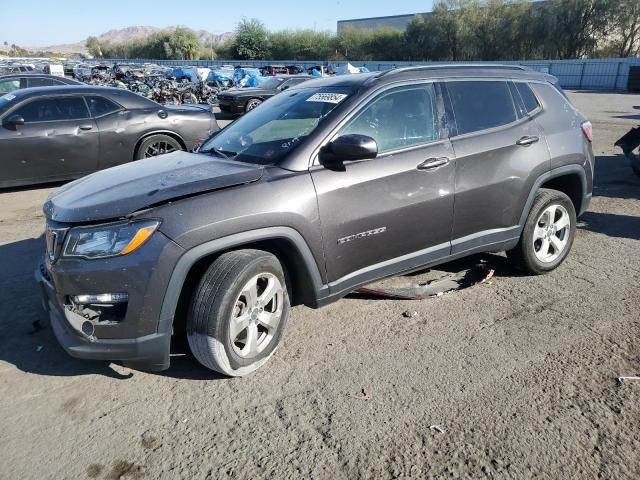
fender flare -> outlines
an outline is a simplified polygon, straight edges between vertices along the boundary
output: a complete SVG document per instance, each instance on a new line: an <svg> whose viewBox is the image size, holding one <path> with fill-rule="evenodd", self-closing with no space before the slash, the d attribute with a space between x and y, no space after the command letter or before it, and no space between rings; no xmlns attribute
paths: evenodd
<svg viewBox="0 0 640 480"><path fill-rule="evenodd" d="M243 232L223 237L204 243L192 248L182 255L175 266L172 273L163 299L157 331L161 333L171 332L174 317L179 298L187 275L195 263L206 256L222 251L259 241L278 239L284 239L293 243L307 268L317 297L323 292L328 291L328 287L323 284L318 266L309 247L301 234L292 228L279 226L280 227L270 227Z"/></svg>
<svg viewBox="0 0 640 480"><path fill-rule="evenodd" d="M591 196L587 192L587 185L586 174L583 166L578 164L572 164L553 169L541 175L535 182L532 187L520 217L518 225L520 228L520 232L524 227L525 223L536 195L543 184L549 180L558 177L569 174L577 174L580 179L583 200L582 204L581 212L576 212L578 216L585 210L589 203L584 201L585 198Z"/></svg>

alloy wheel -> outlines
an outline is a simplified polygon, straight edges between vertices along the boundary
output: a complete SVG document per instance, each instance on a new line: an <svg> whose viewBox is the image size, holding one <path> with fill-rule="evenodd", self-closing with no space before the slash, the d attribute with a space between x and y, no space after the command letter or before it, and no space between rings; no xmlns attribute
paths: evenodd
<svg viewBox="0 0 640 480"><path fill-rule="evenodd" d="M173 152L177 150L177 147L171 143L166 141L159 141L153 143L149 145L145 151L145 158L147 158L164 154Z"/></svg>
<svg viewBox="0 0 640 480"><path fill-rule="evenodd" d="M265 272L252 277L244 286L235 303L229 325L229 337L235 353L242 358L252 358L261 353L273 339L282 318L284 301L284 290L282 284L275 275Z"/></svg>
<svg viewBox="0 0 640 480"><path fill-rule="evenodd" d="M552 204L545 209L538 218L533 234L533 247L536 258L541 262L546 263L550 263L556 260L562 253L566 247L570 236L571 219L568 212L562 205L556 204Z"/></svg>

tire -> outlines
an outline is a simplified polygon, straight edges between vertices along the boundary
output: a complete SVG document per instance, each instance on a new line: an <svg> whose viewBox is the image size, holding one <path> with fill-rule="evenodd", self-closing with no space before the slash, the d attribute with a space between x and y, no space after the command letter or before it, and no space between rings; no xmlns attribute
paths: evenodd
<svg viewBox="0 0 640 480"><path fill-rule="evenodd" d="M536 196L528 216L519 241L515 248L507 252L507 255L517 269L533 274L542 274L554 270L565 260L571 248L576 233L576 213L573 203L567 195L559 191L546 189L540 189ZM550 222L550 215L554 216L554 221Z"/></svg>
<svg viewBox="0 0 640 480"><path fill-rule="evenodd" d="M187 319L187 336L191 351L198 361L208 368L228 376L244 376L254 371L264 364L276 350L286 326L290 309L289 295L283 269L276 256L264 251L247 249L229 252L218 257L209 267L201 279L191 302ZM256 286L255 294L251 292L251 284ZM268 298L259 298L266 294Z"/></svg>
<svg viewBox="0 0 640 480"><path fill-rule="evenodd" d="M246 105L245 108L245 112L248 112L252 110L261 104L263 101L257 98L253 98L248 100Z"/></svg>
<svg viewBox="0 0 640 480"><path fill-rule="evenodd" d="M134 157L135 160L139 160L172 152L174 151L183 150L182 145L174 138L167 135L152 135L144 139L136 150Z"/></svg>

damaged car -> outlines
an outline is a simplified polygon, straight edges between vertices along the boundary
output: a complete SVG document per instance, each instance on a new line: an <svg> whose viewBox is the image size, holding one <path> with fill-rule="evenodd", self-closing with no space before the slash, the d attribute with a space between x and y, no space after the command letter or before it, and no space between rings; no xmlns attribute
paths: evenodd
<svg viewBox="0 0 640 480"><path fill-rule="evenodd" d="M217 98L219 103L220 110L234 114L242 114L252 110L268 99L281 92L296 85L298 85L314 78L307 75L279 75L270 77L261 83L260 87L242 88L236 88L230 89L218 94Z"/></svg>
<svg viewBox="0 0 640 480"><path fill-rule="evenodd" d="M158 161L152 158L111 168L68 184L53 192L44 205L46 220L46 253L36 273L55 335L68 354L83 359L118 360L135 369L162 370L169 367L171 336L185 331L193 356L204 365L227 376L241 376L255 371L273 355L281 341L292 305L322 307L373 281L422 269L480 252L506 252L513 264L529 274L543 274L557 268L569 254L576 231L576 218L588 207L592 193L594 157L591 142L591 123L563 97L553 76L513 66L438 65L308 81L285 91L213 135L195 153L175 152Z"/></svg>
<svg viewBox="0 0 640 480"><path fill-rule="evenodd" d="M120 164L181 150L191 150L219 128L210 106L163 106L127 90L105 87L93 87L81 85L25 88L0 97L0 147L2 167L0 174L0 187L10 187L71 179Z"/></svg>

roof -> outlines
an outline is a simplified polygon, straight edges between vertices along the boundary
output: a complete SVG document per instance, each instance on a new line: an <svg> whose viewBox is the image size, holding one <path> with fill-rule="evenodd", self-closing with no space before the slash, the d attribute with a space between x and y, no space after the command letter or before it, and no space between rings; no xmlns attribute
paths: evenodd
<svg viewBox="0 0 640 480"><path fill-rule="evenodd" d="M66 82L71 85L76 85L74 84L82 85L82 83L76 80L60 76L52 75L43 73L29 72L13 72L15 73L4 74L0 74L0 79L15 78L22 78L26 77L31 78L54 78L63 82Z"/></svg>
<svg viewBox="0 0 640 480"><path fill-rule="evenodd" d="M15 90L10 94L19 99L32 96L34 97L47 95L80 94L101 94L110 97L127 108L147 108L158 104L139 95L124 89L112 87L94 86L81 84L77 85L52 86L42 87L35 87Z"/></svg>
<svg viewBox="0 0 640 480"><path fill-rule="evenodd" d="M320 78L305 84L305 87L325 86L330 87L350 87L354 88L375 83L419 79L456 78L513 78L548 81L548 77L541 73L518 65L480 64L467 64L454 63L450 64L434 64L399 68L378 72L362 73Z"/></svg>

